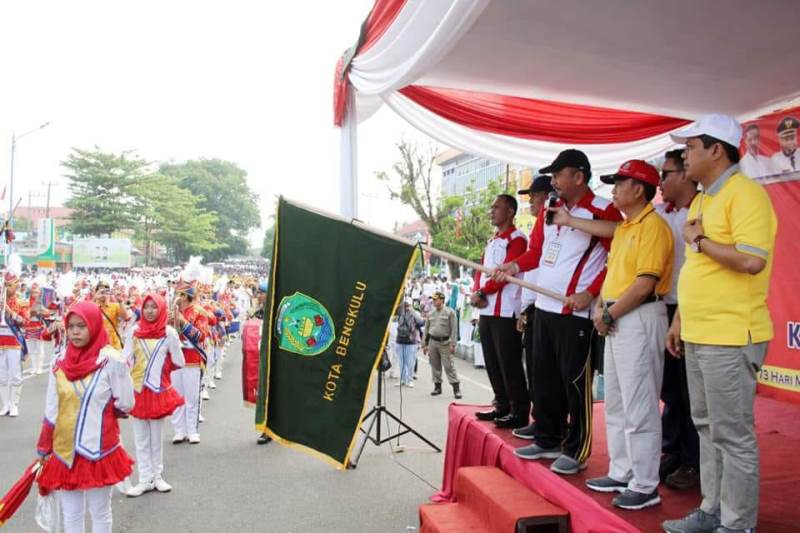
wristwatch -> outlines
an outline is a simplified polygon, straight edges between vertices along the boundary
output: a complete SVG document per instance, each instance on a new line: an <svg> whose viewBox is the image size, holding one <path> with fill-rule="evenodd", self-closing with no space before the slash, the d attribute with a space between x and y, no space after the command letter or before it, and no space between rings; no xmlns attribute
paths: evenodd
<svg viewBox="0 0 800 533"><path fill-rule="evenodd" d="M610 326L614 323L614 319L610 313L608 308L606 307L603 311L602 317L602 321L606 326Z"/></svg>
<svg viewBox="0 0 800 533"><path fill-rule="evenodd" d="M707 238L707 236L701 234L701 235L696 236L691 245L691 247L693 251L698 253L702 253L701 247L700 245L701 241Z"/></svg>

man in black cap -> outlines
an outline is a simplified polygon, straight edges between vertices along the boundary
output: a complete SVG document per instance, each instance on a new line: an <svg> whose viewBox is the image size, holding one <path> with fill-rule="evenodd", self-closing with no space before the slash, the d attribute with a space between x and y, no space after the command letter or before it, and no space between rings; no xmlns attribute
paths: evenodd
<svg viewBox="0 0 800 533"><path fill-rule="evenodd" d="M532 232L528 251L517 259L498 268L493 279L503 280L506 276L538 268L537 285L566 296L565 302L540 293L535 300L536 312L533 325L533 381L534 443L516 450L515 455L530 460L555 458L550 470L562 474L574 474L586 468L586 461L591 451L592 378L591 345L593 326L589 316L590 306L599 293L606 273L605 264L611 240L594 237L578 229L545 224L545 213L542 209ZM573 217L620 221L622 216L609 200L595 196L589 186L591 167L586 155L579 150L569 149L560 153L552 164L540 171L553 174L552 185L560 197L557 206L565 205Z"/></svg>
<svg viewBox="0 0 800 533"><path fill-rule="evenodd" d="M781 149L772 156L773 165L777 173L785 173L794 172L800 170L800 154L797 153L797 134L800 127L800 120L792 116L787 116L779 121L776 129L778 136Z"/></svg>
<svg viewBox="0 0 800 533"><path fill-rule="evenodd" d="M520 317L518 321L518 330L523 333L523 341L529 396L533 402L533 377L532 373L533 365L533 326L535 311L535 301L537 293L529 289L523 288L521 294ZM520 196L528 195L530 214L536 218L542 210L549 194L554 191L551 181L553 176L545 174L539 174L532 182L529 188L517 191ZM531 422L527 427L515 429L511 432L516 437L530 440L534 438L534 429L535 423ZM526 272L523 279L528 282L536 284L536 277L538 269L533 269Z"/></svg>

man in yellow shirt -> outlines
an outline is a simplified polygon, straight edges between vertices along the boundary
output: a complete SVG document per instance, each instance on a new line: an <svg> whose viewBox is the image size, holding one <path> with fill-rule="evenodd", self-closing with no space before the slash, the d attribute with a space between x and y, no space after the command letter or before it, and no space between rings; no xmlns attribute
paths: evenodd
<svg viewBox="0 0 800 533"><path fill-rule="evenodd" d="M685 356L692 415L700 439L701 507L682 519L666 521L663 525L666 532L706 531L751 531L756 527L759 496L759 463L753 412L757 373L765 357L767 344L774 334L766 302L772 265L777 222L769 197L763 187L740 172L738 164L741 127L733 118L723 115L707 115L687 128L672 135L674 141L687 144L684 156L688 176L701 184L703 190L692 202L683 234L687 245L686 258L678 283L678 311L669 330L667 346L671 353Z"/></svg>
<svg viewBox="0 0 800 533"><path fill-rule="evenodd" d="M111 297L112 292L109 285L106 282L102 281L97 284L93 297L93 300L101 309L103 316L103 324L109 337L110 343L115 349L122 349L123 326L123 322L129 320L130 316L130 312L124 303L112 302Z"/></svg>

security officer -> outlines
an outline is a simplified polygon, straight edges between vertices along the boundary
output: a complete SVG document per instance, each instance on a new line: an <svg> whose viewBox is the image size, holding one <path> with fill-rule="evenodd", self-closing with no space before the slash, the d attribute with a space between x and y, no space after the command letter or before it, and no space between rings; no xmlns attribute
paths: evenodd
<svg viewBox="0 0 800 533"><path fill-rule="evenodd" d="M448 379L452 387L456 399L462 398L459 382L454 363L454 357L457 340L457 319L454 310L444 305L445 295L440 291L436 291L432 298L434 308L428 315L425 322L425 336L423 346L424 353L429 356L434 386L431 396L436 396L442 394L442 368L443 366Z"/></svg>

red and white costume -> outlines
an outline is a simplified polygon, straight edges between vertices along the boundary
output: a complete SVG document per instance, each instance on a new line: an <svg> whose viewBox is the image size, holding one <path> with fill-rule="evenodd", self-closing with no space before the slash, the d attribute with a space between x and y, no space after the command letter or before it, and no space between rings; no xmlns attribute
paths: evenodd
<svg viewBox="0 0 800 533"><path fill-rule="evenodd" d="M22 361L24 357L23 348L17 335L22 336L24 324L28 317L27 306L14 294L8 294L5 303L5 311L0 318L0 416L8 415L17 417L19 398L22 386ZM16 276L6 276L6 285L13 285L18 282Z"/></svg>
<svg viewBox="0 0 800 533"><path fill-rule="evenodd" d="M134 405L133 387L127 365L120 352L111 347L102 324L102 316L97 306L89 302L83 302L74 306L67 318L76 313L87 324L90 336L89 344L81 349L69 344L63 356L56 361L50 374L46 398L45 416L37 448L39 455L47 458L37 482L43 492L58 491L64 514L64 532L83 531L85 502L88 498L94 533L111 531L111 487L131 474L133 462L122 446L117 419L120 413L127 413Z"/></svg>
<svg viewBox="0 0 800 533"><path fill-rule="evenodd" d="M162 428L164 419L185 403L184 399L172 385L171 376L173 371L183 367L185 363L184 356L178 334L174 328L166 325L167 319L166 305L161 295L149 294L144 297L144 303L152 299L158 307L157 321L149 322L142 316L139 321L128 333L123 353L130 369L135 395L135 407L130 413L134 418L133 422L139 483L144 485L142 492L153 489L155 481L162 479L163 465Z"/></svg>
<svg viewBox="0 0 800 533"><path fill-rule="evenodd" d="M191 442L199 440L200 393L203 368L206 364L205 347L209 332L206 312L196 304L191 304L180 312L187 323L180 332L180 339L185 361L184 367L173 371L171 377L173 385L185 400L185 404L177 408L172 417L172 422L175 434L172 442L178 442L188 437Z"/></svg>

